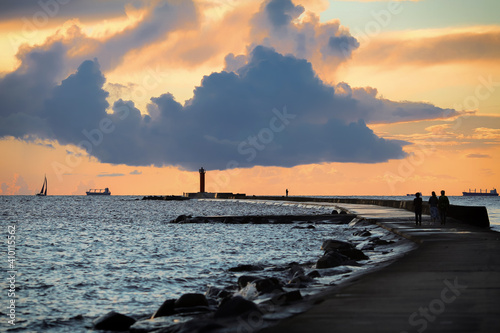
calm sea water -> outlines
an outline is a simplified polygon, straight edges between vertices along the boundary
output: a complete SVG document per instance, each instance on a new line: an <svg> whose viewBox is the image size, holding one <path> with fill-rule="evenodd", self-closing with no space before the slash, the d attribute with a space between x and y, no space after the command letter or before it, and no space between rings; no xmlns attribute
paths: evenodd
<svg viewBox="0 0 500 333"><path fill-rule="evenodd" d="M15 235L15 284L15 297L8 297L9 277L7 242L3 242L1 292L1 328L11 331L34 332L46 331L57 332L86 332L95 318L112 310L137 317L151 315L165 299L174 298L189 292L205 292L208 286L223 287L236 284L238 274L228 272L229 268L242 264L284 265L293 262L313 262L321 256L320 246L325 239L333 238L361 244L366 241L352 235L355 228L369 229L373 235L397 242L388 248L366 252L370 258L362 267L349 269L342 274L326 276L318 280L323 286L341 280L387 260L394 258L413 248L413 244L380 228L369 225L338 225L317 223L315 229L295 229L290 225L260 224L256 225L198 224L173 224L168 222L181 214L197 216L279 214L307 214L330 213L332 207L310 206L296 203L274 202L196 200L178 202L142 201L138 197L36 196L0 196L1 227L4 237ZM8 301L15 299L15 327L8 324ZM493 219L498 219L498 205L493 207ZM15 225L15 234L8 231ZM450 201L459 204L453 196Z"/></svg>

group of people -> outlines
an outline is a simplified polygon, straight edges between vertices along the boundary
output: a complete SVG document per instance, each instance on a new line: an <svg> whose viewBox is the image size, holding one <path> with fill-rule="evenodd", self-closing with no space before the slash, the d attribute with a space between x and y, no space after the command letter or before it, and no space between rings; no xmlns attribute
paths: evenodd
<svg viewBox="0 0 500 333"><path fill-rule="evenodd" d="M445 190L441 190L441 195L438 199L435 192L433 191L431 196L428 201L430 208L430 212L432 223L440 219L441 225L445 225L446 221L447 212L450 204L448 198L445 194ZM417 192L415 195L416 197L414 200L414 209L415 213L416 225L421 225L422 221L422 201L421 194Z"/></svg>

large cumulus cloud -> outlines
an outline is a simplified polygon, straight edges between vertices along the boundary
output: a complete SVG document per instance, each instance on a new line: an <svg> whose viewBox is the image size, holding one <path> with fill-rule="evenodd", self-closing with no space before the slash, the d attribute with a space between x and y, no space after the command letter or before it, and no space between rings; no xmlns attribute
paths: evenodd
<svg viewBox="0 0 500 333"><path fill-rule="evenodd" d="M377 98L374 91L351 89L346 83L335 87L326 84L318 78L309 62L290 55L285 56L270 48L259 46L252 51L247 63L234 72L220 72L205 76L200 86L195 89L193 98L182 105L167 93L151 100L146 113L141 113L131 101L119 100L110 107L106 99L108 94L103 88L105 80L96 59L84 61L76 72L51 89L41 107L28 112L20 109L0 113L2 123L12 116L31 117L31 122L12 123L11 127L0 126L0 135L22 138L28 135L57 140L62 143L78 145L103 162L133 165L175 165L194 171L202 165L209 169L220 169L235 167L251 167L255 165L289 167L302 164L329 162L349 162L372 163L404 157L403 142L383 139L377 136L365 125L365 121L388 119L409 120L421 117L440 117L451 112L433 106L414 103L399 103ZM37 123L44 124L35 131Z"/></svg>

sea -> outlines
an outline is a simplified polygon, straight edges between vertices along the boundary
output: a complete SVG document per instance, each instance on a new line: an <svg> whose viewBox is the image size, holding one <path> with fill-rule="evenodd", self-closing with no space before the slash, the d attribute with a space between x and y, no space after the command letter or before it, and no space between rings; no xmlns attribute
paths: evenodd
<svg viewBox="0 0 500 333"><path fill-rule="evenodd" d="M186 293L203 293L211 286L221 288L236 285L238 276L245 274L228 271L233 267L243 264L261 265L267 268L260 275L276 276L278 269L294 262L304 265L306 271L313 270L315 261L322 255L321 245L325 239L345 240L354 244L370 257L358 267L343 267L321 270L321 276L311 287L300 291L304 294L318 293L325 288L394 260L415 248L415 244L374 225L354 220L349 224L335 224L318 221L289 224L233 224L215 223L185 224L171 223L178 215L210 216L330 214L333 207L290 202L247 200L219 200L159 201L143 200L137 196L46 196L0 196L0 212L3 237L0 318L0 331L19 332L92 332L92 321L113 310L136 318L149 318L166 299L177 298ZM492 229L500 231L500 198L474 197L450 197L451 204L487 206ZM358 230L368 230L374 237L393 242L389 245L364 249L370 239L353 234ZM412 200L407 197L369 197L387 199ZM300 223L310 224L315 228L298 227ZM289 277L283 275L277 277L285 282ZM251 300L253 295L243 295Z"/></svg>

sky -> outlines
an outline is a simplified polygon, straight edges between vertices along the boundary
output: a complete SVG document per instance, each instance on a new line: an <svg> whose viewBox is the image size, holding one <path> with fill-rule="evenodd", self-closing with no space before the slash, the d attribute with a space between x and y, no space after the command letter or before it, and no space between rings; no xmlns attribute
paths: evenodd
<svg viewBox="0 0 500 333"><path fill-rule="evenodd" d="M3 157L0 162L0 195L31 195L39 192L46 174L49 195L84 195L87 189L109 187L113 195L165 195L199 191L199 168L206 168L206 191L264 195L308 195L398 195L445 190L451 196L470 189L489 189L500 186L500 16L500 2L493 0L340 1L336 0L88 0L22 0L0 3L0 147Z"/></svg>

